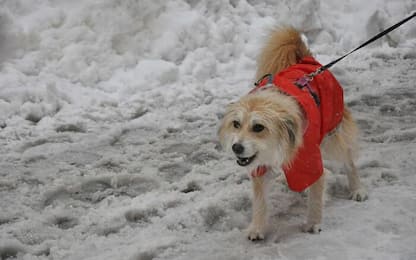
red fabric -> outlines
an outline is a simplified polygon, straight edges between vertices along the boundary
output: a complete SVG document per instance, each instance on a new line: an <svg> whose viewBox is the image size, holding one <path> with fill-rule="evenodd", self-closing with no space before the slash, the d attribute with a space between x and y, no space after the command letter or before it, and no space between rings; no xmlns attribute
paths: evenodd
<svg viewBox="0 0 416 260"><path fill-rule="evenodd" d="M285 165L283 168L288 184L289 188L295 191L302 191L319 179L323 172L323 165L320 150L320 145L325 135L336 128L341 121L343 116L344 105L343 100L343 91L340 85L333 75L327 70L315 77L310 83L311 88L317 93L320 99L320 106L318 107L309 91L305 88L301 89L293 83L305 75L313 72L321 66L313 57L306 57L298 63L275 75L272 83L283 92L294 97L301 106L305 115L307 120L307 124L303 139L303 146L299 148L298 152L290 165ZM267 79L264 79L254 91L267 84Z"/></svg>

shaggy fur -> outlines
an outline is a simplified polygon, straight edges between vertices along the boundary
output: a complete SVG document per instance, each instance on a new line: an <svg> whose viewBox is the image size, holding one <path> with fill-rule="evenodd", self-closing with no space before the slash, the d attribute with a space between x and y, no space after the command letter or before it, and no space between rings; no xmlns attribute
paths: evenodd
<svg viewBox="0 0 416 260"><path fill-rule="evenodd" d="M227 151L237 156L237 161L251 171L262 165L273 167L280 167L291 163L298 148L302 145L305 126L305 119L301 108L295 99L280 92L275 87L255 92L242 97L238 102L229 105L219 129L220 142ZM321 146L322 153L325 159L330 159L342 162L348 170L348 178L351 191L351 198L358 201L366 199L367 193L360 183L354 163L357 152L357 127L349 111L345 107L343 119L336 131L325 138ZM286 27L272 32L262 51L258 60L257 78L269 73L273 75L286 68L299 62L302 58L311 54L301 38L299 32L292 28ZM265 192L265 181L263 176L259 177L252 177L253 195L253 209L252 220L248 230L248 236L251 241L265 238L267 222L267 206ZM323 196L326 170L322 177L309 187L307 220L304 226L304 231L315 233L319 232L322 218ZM235 145L240 145L239 149Z"/></svg>

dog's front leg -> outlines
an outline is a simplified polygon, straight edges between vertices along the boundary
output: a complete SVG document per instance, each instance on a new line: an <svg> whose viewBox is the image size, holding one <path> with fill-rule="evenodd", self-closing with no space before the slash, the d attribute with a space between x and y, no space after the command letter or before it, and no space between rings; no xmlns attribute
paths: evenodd
<svg viewBox="0 0 416 260"><path fill-rule="evenodd" d="M308 198L307 221L303 228L303 232L318 233L322 230L320 226L322 220L323 200L324 202L323 196L325 188L325 170L322 175L309 189L308 194Z"/></svg>
<svg viewBox="0 0 416 260"><path fill-rule="evenodd" d="M264 239L266 230L267 220L267 207L265 193L265 176L260 176L258 177L252 177L253 198L252 199L252 220L250 225L248 228L248 238L253 241L260 240Z"/></svg>

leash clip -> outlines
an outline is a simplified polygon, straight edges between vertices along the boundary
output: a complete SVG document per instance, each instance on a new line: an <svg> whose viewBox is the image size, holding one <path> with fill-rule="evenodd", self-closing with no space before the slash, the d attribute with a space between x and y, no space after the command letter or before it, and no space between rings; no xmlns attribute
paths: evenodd
<svg viewBox="0 0 416 260"><path fill-rule="evenodd" d="M315 102L318 107L320 106L320 100L318 95L314 92L309 83L313 80L314 77L322 72L318 68L318 70L314 72L304 76L296 80L294 83L298 88L302 90L305 88L306 88L311 95Z"/></svg>
<svg viewBox="0 0 416 260"><path fill-rule="evenodd" d="M310 88L310 86L309 82L311 82L313 78L310 77L310 73L309 75L306 75L302 77L297 80L296 80L294 84L301 89L303 89L305 87Z"/></svg>

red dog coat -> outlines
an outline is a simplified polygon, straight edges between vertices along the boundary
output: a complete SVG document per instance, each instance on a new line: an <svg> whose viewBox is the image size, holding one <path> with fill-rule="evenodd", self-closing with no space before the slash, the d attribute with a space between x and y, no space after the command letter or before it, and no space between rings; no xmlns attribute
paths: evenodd
<svg viewBox="0 0 416 260"><path fill-rule="evenodd" d="M312 72L316 71L321 65L312 57L306 57L297 64L291 66L275 75L272 82L279 90L295 98L302 108L307 121L307 125L303 137L303 144L298 150L292 162L288 165L284 165L283 168L288 184L289 188L295 191L302 191L319 179L323 172L323 164L320 149L320 145L325 135L335 129L341 121L343 117L344 106L343 99L343 91L340 85L333 75L327 70L320 74L314 77L310 84L311 90L306 87L300 88L294 84L297 80ZM264 175L266 171L264 166L255 170L252 174L253 177ZM260 89L268 83L267 79L263 79L253 91ZM312 90L319 97L319 102L316 101L311 93Z"/></svg>

